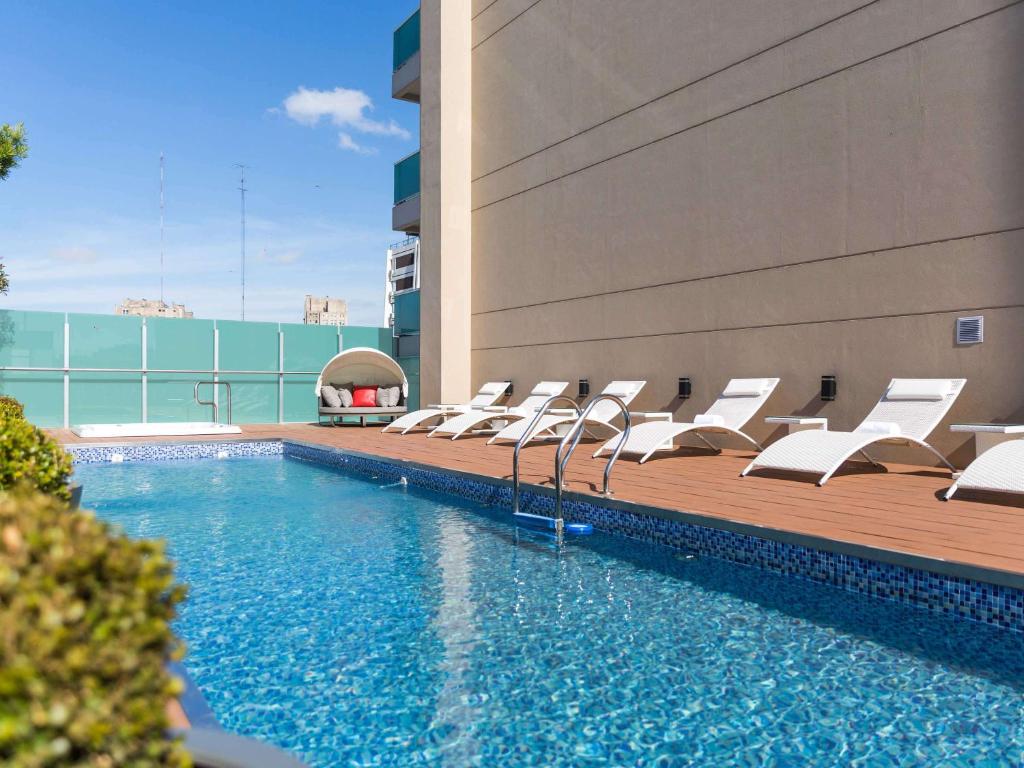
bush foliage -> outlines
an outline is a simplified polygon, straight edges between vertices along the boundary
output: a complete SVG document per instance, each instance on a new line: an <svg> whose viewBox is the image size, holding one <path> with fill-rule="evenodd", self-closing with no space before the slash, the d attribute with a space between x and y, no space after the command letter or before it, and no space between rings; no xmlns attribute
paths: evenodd
<svg viewBox="0 0 1024 768"><path fill-rule="evenodd" d="M185 589L174 583L172 569L159 542L129 540L87 512L69 510L65 503L23 487L11 492L0 494L0 764L20 768L59 766L110 767L188 766L189 760L180 742L167 737L166 703L180 692L180 683L166 672L165 662L182 654L169 626Z"/></svg>
<svg viewBox="0 0 1024 768"><path fill-rule="evenodd" d="M68 481L72 471L71 460L62 447L41 430L19 416L15 416L9 408L0 408L0 490L9 489L24 483L67 501L70 496Z"/></svg>
<svg viewBox="0 0 1024 768"><path fill-rule="evenodd" d="M0 414L12 416L18 418L24 418L24 406L19 401L12 397L5 395L0 395Z"/></svg>

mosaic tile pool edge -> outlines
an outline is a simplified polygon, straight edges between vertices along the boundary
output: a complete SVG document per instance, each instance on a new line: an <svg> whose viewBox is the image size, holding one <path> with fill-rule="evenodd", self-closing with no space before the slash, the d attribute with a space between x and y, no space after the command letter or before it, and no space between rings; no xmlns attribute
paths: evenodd
<svg viewBox="0 0 1024 768"><path fill-rule="evenodd" d="M108 463L114 461L132 462L141 461L181 460L207 458L226 458L279 455L284 452L284 445L279 441L244 441L237 442L155 443L151 444L137 443L118 445L77 445L65 446L65 450L71 454L75 463Z"/></svg>
<svg viewBox="0 0 1024 768"><path fill-rule="evenodd" d="M1024 590L804 546L580 501L568 498L562 506L567 521L592 523L598 530L709 556L787 576L800 578L934 612L1024 632ZM404 477L410 485L494 505L511 505L511 488L506 484L351 454L337 449L316 447L285 441L284 455L344 469L393 483ZM536 514L553 514L553 497L524 490L521 494L521 510Z"/></svg>

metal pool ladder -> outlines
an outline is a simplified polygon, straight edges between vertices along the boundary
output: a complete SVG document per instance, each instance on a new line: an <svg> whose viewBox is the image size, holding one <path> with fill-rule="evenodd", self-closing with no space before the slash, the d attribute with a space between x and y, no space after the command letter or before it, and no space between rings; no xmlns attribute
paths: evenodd
<svg viewBox="0 0 1024 768"><path fill-rule="evenodd" d="M585 429L585 419L597 403L608 400L617 404L623 416L624 428L619 436L619 440L605 467L603 478L603 495L608 496L612 495L610 484L611 472L629 436L631 427L630 416L627 405L618 396L607 394L600 394L591 401L582 412L574 401L566 396L556 396L549 398L533 417L528 428L516 443L513 458L513 514L519 515L519 452L523 444L529 440L536 425L552 404L560 400L569 402L578 417L560 442L555 457L555 505L554 522L556 534L561 537L564 527L562 508L563 479L565 468Z"/></svg>
<svg viewBox="0 0 1024 768"><path fill-rule="evenodd" d="M563 479L566 466L584 431L586 418L597 403L607 400L614 402L619 408L624 420L624 429L618 436L618 441L612 454L609 458L604 469L602 495L611 497L610 478L612 470L629 436L631 428L631 418L626 403L617 396L609 394L598 394L587 406L561 441L555 456L555 513L556 529L559 533L564 526L562 508ZM563 456L563 449L568 446Z"/></svg>
<svg viewBox="0 0 1024 768"><path fill-rule="evenodd" d="M556 395L548 398L536 412L531 420L527 429L516 443L513 455L513 514L519 514L519 456L522 446L532 437L534 428L540 420L548 411L552 405L560 401L568 403L579 418L581 412L577 403L570 397L563 395Z"/></svg>
<svg viewBox="0 0 1024 768"><path fill-rule="evenodd" d="M232 402L231 383L224 381L205 380L195 382L194 391L194 399L197 404L201 406L212 406L213 410L213 423L219 423L219 407L216 398L209 401L201 400L199 396L199 387L202 385L209 385L213 386L215 391L217 386L224 386L226 393L227 415L227 424L232 424Z"/></svg>

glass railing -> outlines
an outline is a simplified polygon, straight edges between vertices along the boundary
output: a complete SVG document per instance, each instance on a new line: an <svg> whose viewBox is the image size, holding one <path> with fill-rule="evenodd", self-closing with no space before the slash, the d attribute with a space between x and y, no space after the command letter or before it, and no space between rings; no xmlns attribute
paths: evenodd
<svg viewBox="0 0 1024 768"><path fill-rule="evenodd" d="M397 71L405 62L420 50L420 11L417 10L393 32L393 71Z"/></svg>
<svg viewBox="0 0 1024 768"><path fill-rule="evenodd" d="M420 193L420 152L418 151L394 164L394 203L397 204Z"/></svg>

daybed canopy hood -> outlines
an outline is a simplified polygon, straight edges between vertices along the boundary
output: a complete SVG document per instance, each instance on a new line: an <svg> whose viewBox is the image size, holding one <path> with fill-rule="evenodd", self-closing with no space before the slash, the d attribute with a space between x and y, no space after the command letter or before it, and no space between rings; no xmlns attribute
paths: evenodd
<svg viewBox="0 0 1024 768"><path fill-rule="evenodd" d="M327 384L336 385L345 384L381 386L400 386L403 398L408 397L408 381L402 369L394 359L379 350L367 347L354 347L338 354L325 365L315 384L315 394L319 398L322 385Z"/></svg>

